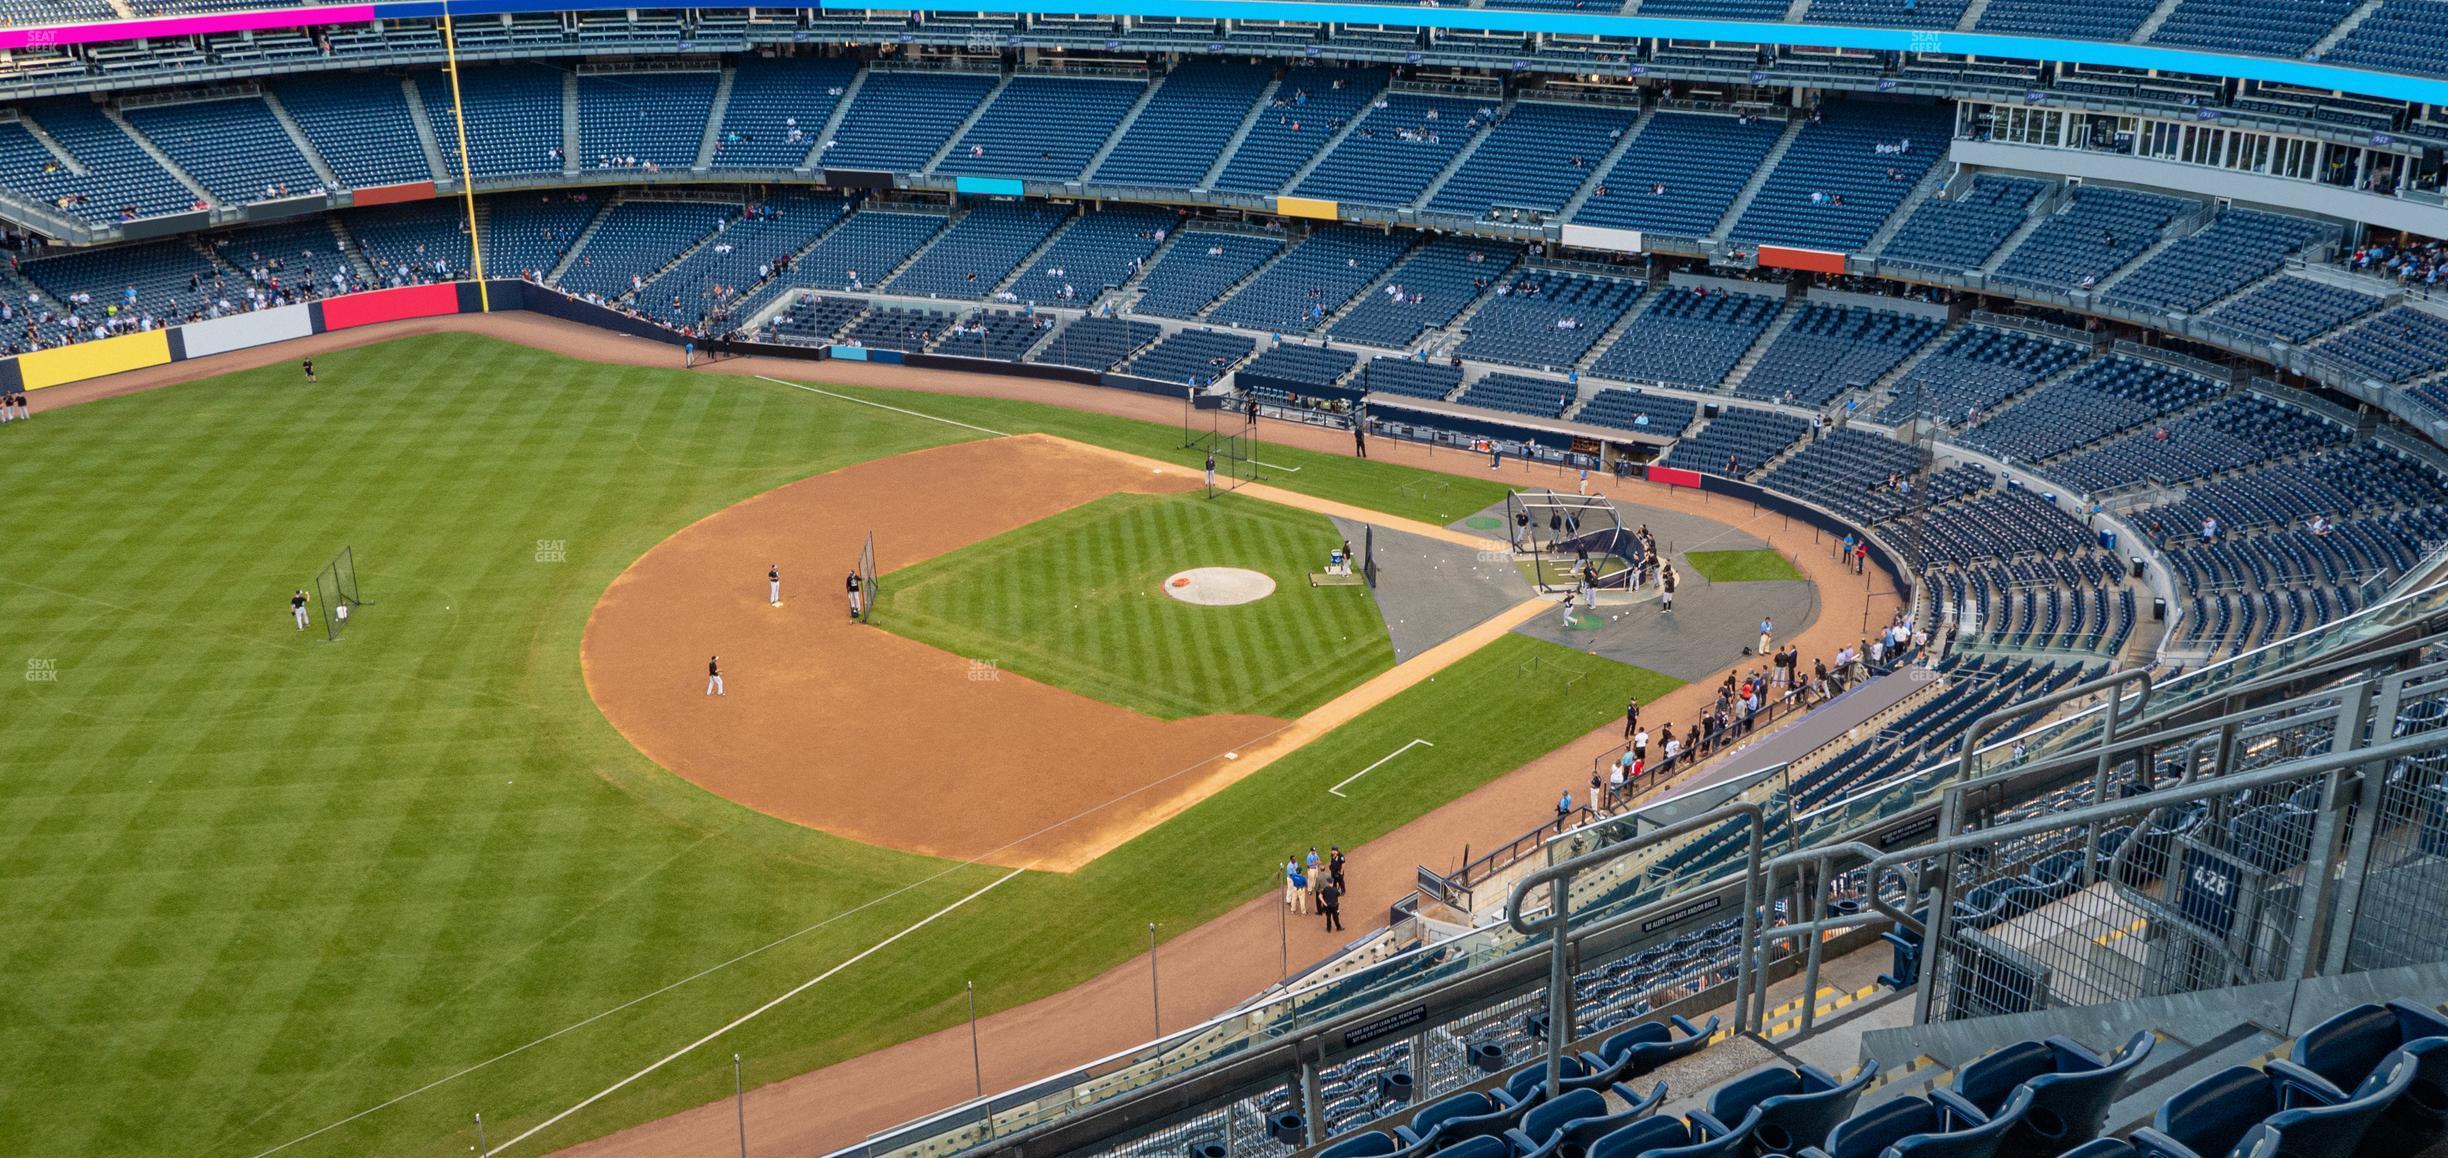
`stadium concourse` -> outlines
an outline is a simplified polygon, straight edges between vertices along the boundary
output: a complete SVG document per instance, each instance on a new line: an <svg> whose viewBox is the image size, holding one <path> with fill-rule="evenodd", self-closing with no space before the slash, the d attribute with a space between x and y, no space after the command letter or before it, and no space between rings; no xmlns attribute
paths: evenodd
<svg viewBox="0 0 2448 1158"><path fill-rule="evenodd" d="M1313 917L1295 917L1289 930L1292 961L1317 961L1374 926L1412 887L1411 866L1449 864L1461 850L1505 840L1552 822L1557 792L1583 793L1593 760L1621 748L1622 728L1611 724L1551 753L1522 753L1522 765L1381 838L1348 851L1354 867L1348 932L1328 934ZM748 1092L748 1109L758 1123L752 1153L798 1154L837 1147L968 1096L970 1041L966 1027L938 1033ZM1857 641L1863 623L1883 623L1903 606L1883 577L1856 574L1836 558L1832 541L1773 513L1697 491L1600 474L1592 477L1593 492L1623 503L1629 521L1645 510L1664 511L1752 536L1787 555L1819 591L1820 613L1798 636L1778 638L1809 656L1828 656ZM248 351L46 390L33 397L47 409L166 387L201 376L426 333L477 332L580 359L645 366L670 366L670 346L525 312L414 319L317 336L270 350ZM1087 1062L1145 1039L1148 1028L1144 966L1124 964L1073 990L983 1018L978 1025L986 1081L1014 1085ZM1280 898L1271 893L1165 942L1164 1024L1169 1028L1205 1020L1282 979L1277 948ZM815 375L807 362L753 356L700 363L699 372L1040 402L1159 423L1180 421L1180 403L1152 396L1028 378L834 362ZM593 1155L660 1155L728 1145L735 1127L728 1101L582 1144L569 1152ZM1371 457L1472 478L1489 474L1484 458L1388 439L1372 445ZM1262 419L1260 442L1347 454L1349 436L1298 422ZM1716 689L1696 680L1641 708L1646 720L1699 719ZM1502 476L1518 486L1572 488L1575 476L1552 465L1512 462ZM1748 625L1729 628L1723 650L1736 655L1750 639Z"/></svg>

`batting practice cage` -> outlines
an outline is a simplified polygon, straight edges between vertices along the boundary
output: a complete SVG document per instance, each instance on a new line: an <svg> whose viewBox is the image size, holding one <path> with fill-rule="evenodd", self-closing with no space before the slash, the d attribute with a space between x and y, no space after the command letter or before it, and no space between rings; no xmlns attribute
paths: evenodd
<svg viewBox="0 0 2448 1158"><path fill-rule="evenodd" d="M1575 571L1584 556L1595 566L1597 588L1628 588L1638 539L1622 527L1614 504L1601 497L1539 490L1513 492L1507 496L1506 527L1515 556L1529 559L1534 580L1542 594L1576 587Z"/></svg>
<svg viewBox="0 0 2448 1158"><path fill-rule="evenodd" d="M353 548L345 547L318 576L315 582L315 598L326 626L328 641L336 641L347 626L355 609L363 605L353 561Z"/></svg>
<svg viewBox="0 0 2448 1158"><path fill-rule="evenodd" d="M853 567L860 580L861 604L861 617L871 617L880 591L877 573L873 532L868 532Z"/></svg>

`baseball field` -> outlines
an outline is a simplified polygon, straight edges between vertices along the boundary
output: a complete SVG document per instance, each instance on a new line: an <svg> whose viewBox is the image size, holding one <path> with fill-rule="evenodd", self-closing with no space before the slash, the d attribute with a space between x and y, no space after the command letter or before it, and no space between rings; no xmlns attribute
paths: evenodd
<svg viewBox="0 0 2448 1158"><path fill-rule="evenodd" d="M7 431L0 474L12 511L0 573L0 658L21 672L0 689L0 1136L63 1155L460 1153L477 1144L540 1153L731 1094L735 1053L755 1086L957 1024L969 980L985 1013L1076 986L1112 966L1255 897L1287 851L1378 836L1674 687L1669 678L1511 633L1456 659L1063 872L929 842L1037 795L1036 773L927 704L1008 715L1024 693L1136 718L1145 733L1246 719L1257 733L1318 713L1391 674L1392 652L1365 590L1301 585L1336 536L1322 515L1244 495L1204 498L1178 428L1024 402L783 383L584 362L469 334L437 334L318 354L319 388L285 364L59 410ZM822 679L856 658L838 586L862 525L878 534L885 600L855 647L941 655L951 683L868 712L892 727L916 711L909 757L956 778L925 787L797 734L751 762L767 787L826 776L824 794L882 801L860 821L904 830L856 840L793 821L793 799L744 800L706 787L728 773L641 751L639 729L713 736L722 752L760 754L765 720L806 719L818 738L834 730ZM1441 528L1504 498L1496 483L1270 446L1271 485L1305 499ZM1151 587L1188 557L1269 573L1279 594L1243 608L1169 606ZM346 546L365 600L338 643L290 626L287 600ZM763 552L694 574L667 566L727 536L785 536L809 552L783 609L765 605ZM1106 454L1137 482L1030 489L1004 435L1051 435L1037 453ZM916 479L966 517L931 519L889 507L875 482ZM624 604L630 650L596 664L590 640ZM731 695L702 696L706 655L725 652ZM1329 793L1374 760L1425 738L1398 763ZM1003 674L986 689L958 674L982 656ZM719 1040L655 1066L737 1020Z"/></svg>

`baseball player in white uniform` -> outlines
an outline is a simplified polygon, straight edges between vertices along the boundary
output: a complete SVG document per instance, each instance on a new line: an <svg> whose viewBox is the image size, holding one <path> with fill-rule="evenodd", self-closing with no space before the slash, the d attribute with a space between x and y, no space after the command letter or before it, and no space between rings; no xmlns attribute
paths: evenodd
<svg viewBox="0 0 2448 1158"><path fill-rule="evenodd" d="M769 567L768 575L769 587L769 600L772 606L781 607L780 588L778 562Z"/></svg>
<svg viewBox="0 0 2448 1158"><path fill-rule="evenodd" d="M723 696L727 694L724 688L724 681L719 669L719 655L710 657L708 665L709 678L705 695L711 696Z"/></svg>
<svg viewBox="0 0 2448 1158"><path fill-rule="evenodd" d="M309 626L309 618L307 608L309 597L301 588L292 595L291 606L296 629L302 631Z"/></svg>

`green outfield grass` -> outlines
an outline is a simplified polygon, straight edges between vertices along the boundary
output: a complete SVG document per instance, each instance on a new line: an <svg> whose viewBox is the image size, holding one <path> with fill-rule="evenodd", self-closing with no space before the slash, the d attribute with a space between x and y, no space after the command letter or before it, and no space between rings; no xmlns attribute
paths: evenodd
<svg viewBox="0 0 2448 1158"><path fill-rule="evenodd" d="M1393 665L1394 655L1382 618L1364 587L1312 587L1305 576L1323 565L1341 537L1326 517L1250 498L1196 493L1165 496L1119 494L894 573L885 579L892 598L879 604L875 623L955 654L992 659L999 667L1164 719L1225 712L1294 717ZM1277 583L1274 594L1252 603L1226 607L1191 605L1162 593L1166 577L1197 565L1238 567L1265 573Z"/></svg>
<svg viewBox="0 0 2448 1158"><path fill-rule="evenodd" d="M1773 549L1698 551L1688 553L1685 557L1694 570L1712 583L1801 580L1805 577L1788 559Z"/></svg>
<svg viewBox="0 0 2448 1158"><path fill-rule="evenodd" d="M0 583L0 663L36 678L0 680L0 1136L34 1153L93 1155L321 1155L466 1153L481 1110L494 1145L1005 876L1003 871L878 850L758 816L666 775L623 742L586 698L576 652L589 609L621 568L678 527L784 482L878 456L975 436L975 432L752 380L576 362L469 335L433 335L318 356L319 388L286 364L68 409L0 430L0 490L13 500ZM1511 636L1075 874L1017 876L720 1041L517 1148L532 1154L728 1094L733 1051L757 1085L956 1023L965 978L987 1012L1073 986L1143 949L1147 921L1178 933L1260 892L1271 862L1295 846L1367 840L1611 718L1628 694L1652 698L1672 681L1605 662L1565 694L1517 678L1524 657L1550 645ZM861 391L861 395L1005 430L1045 429L1154 454L1179 431L1013 403ZM368 605L338 644L290 629L284 601L344 545L353 546ZM1416 473L1316 457L1285 483L1371 506ZM1414 738L1432 739L1333 797L1328 786Z"/></svg>

